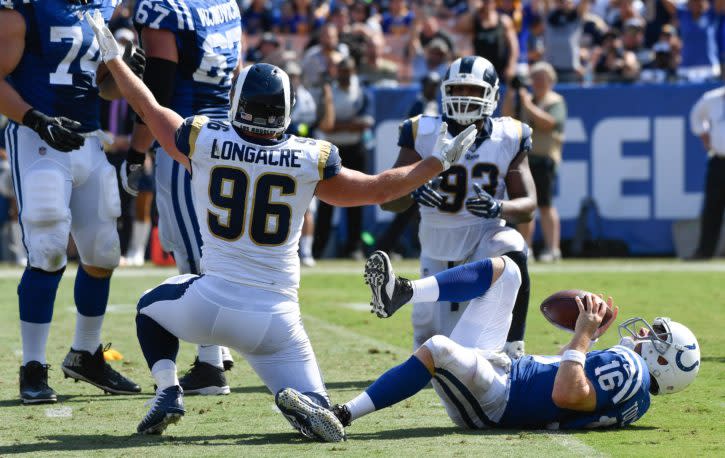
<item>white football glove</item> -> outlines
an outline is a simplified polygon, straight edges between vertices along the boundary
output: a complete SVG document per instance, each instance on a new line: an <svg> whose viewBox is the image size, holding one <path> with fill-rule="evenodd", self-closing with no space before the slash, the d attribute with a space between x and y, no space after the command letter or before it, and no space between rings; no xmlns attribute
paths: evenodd
<svg viewBox="0 0 725 458"><path fill-rule="evenodd" d="M445 171L448 168L459 159L463 152L467 151L474 142L478 132L475 125L471 124L464 130L451 140L447 139L447 122L442 122L439 129L439 133L434 148L433 156L440 160Z"/></svg>
<svg viewBox="0 0 725 458"><path fill-rule="evenodd" d="M103 61L107 63L111 60L122 57L124 53L124 47L119 44L115 39L112 33L106 24L100 11L101 10L94 10L93 16L87 10L84 14L86 20L93 30L99 44L100 49Z"/></svg>

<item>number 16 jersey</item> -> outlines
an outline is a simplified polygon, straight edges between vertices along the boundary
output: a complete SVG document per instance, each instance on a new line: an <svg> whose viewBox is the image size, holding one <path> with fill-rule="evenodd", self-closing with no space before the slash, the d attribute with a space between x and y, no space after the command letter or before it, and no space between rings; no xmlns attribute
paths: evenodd
<svg viewBox="0 0 725 458"><path fill-rule="evenodd" d="M189 157L192 165L192 185L195 207L203 243L201 265L202 273L218 276L230 281L278 292L296 301L300 275L298 245L304 216L319 181L334 177L341 171L341 161L337 148L329 142L286 135L277 140L266 140L239 135L230 124L210 120L205 116L197 116L186 119L176 134L176 148Z"/></svg>

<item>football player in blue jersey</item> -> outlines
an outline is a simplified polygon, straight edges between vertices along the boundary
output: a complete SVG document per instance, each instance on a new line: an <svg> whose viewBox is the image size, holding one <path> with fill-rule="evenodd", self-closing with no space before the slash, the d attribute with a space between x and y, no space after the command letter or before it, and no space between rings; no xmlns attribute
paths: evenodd
<svg viewBox="0 0 725 458"><path fill-rule="evenodd" d="M236 0L139 0L134 7L134 22L140 33L141 43L147 56L147 69L144 75L144 82L161 105L171 108L183 117L199 114L205 115L213 120L227 121L231 81L241 62L241 17ZM156 144L155 151L155 169L156 200L159 216L159 237L163 248L173 253L180 274L199 274L202 242L193 202L189 173ZM186 394L230 394L224 371L234 364L228 348L200 345L197 358L188 373L179 380ZM146 153L155 139L141 117L137 117L126 162L122 167L122 181L126 190L134 196Z"/></svg>
<svg viewBox="0 0 725 458"><path fill-rule="evenodd" d="M98 43L91 29L82 18L83 11L100 10L105 20L109 20L120 0L3 0L0 5L0 112L12 120L5 132L28 264L18 287L23 355L20 370L20 398L23 403L57 402L56 392L48 386L46 346L57 288L66 266L66 247L71 233L77 246L81 262L76 276L74 294L77 310L76 331L71 348L61 366L66 377L84 381L112 393L138 393L139 386L115 371L104 360L101 339L101 329L109 294L110 277L120 258L119 240L116 227L120 206L115 170L107 161L100 141L99 96L110 99L120 96L112 80L102 66ZM128 45L123 58L139 75L143 73L144 59L140 51Z"/></svg>
<svg viewBox="0 0 725 458"><path fill-rule="evenodd" d="M470 263L418 280L411 281L395 275L387 255L378 250L366 262L365 277L371 288L373 310L381 317L389 317L404 304L416 300L472 301L449 338L441 335L430 338L404 363L387 371L362 393L347 403L332 407L335 419L308 407L306 395L289 388L279 392L276 399L298 399L296 414L310 416L310 423L321 430L337 428L372 412L392 405L412 396L431 382L453 422L459 426L472 429L493 428L577 429L626 426L640 419L649 408L651 396L679 392L693 382L699 370L700 349L696 338L687 327L668 318L656 318L651 325L642 318L633 318L620 325L620 344L605 350L589 351L592 343L606 331L616 318L618 310L610 298L606 303L598 296L587 294L584 300L576 299L579 310L573 337L558 356L524 356L513 361L502 352L521 275L515 263L506 256ZM606 308L613 308L612 318L603 324Z"/></svg>

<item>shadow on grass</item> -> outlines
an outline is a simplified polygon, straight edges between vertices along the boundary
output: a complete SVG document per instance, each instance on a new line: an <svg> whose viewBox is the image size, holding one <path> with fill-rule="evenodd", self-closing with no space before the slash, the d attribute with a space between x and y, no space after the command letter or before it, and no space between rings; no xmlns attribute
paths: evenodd
<svg viewBox="0 0 725 458"><path fill-rule="evenodd" d="M151 391L144 393L144 392L132 395L112 395L103 393L93 394L71 395L57 395L58 403L43 403L23 405L18 397L0 400L0 408L5 407L10 407L23 406L30 411L34 408L60 406L68 404L73 405L73 404L86 403L90 401L96 402L101 401L111 401L141 399L152 397L153 393Z"/></svg>
<svg viewBox="0 0 725 458"><path fill-rule="evenodd" d="M704 362L725 363L725 356L705 356L701 357L701 362Z"/></svg>
<svg viewBox="0 0 725 458"><path fill-rule="evenodd" d="M357 390L361 391L368 387L375 380L359 380L357 381L331 382L325 382L327 390ZM230 388L232 393L246 394L253 393L269 393L269 389L262 385L254 386L234 387Z"/></svg>

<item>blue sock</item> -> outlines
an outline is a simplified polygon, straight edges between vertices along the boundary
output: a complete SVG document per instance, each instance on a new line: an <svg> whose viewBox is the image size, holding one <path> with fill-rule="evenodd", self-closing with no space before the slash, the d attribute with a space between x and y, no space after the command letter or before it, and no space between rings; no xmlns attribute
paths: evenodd
<svg viewBox="0 0 725 458"><path fill-rule="evenodd" d="M149 316L138 313L136 317L137 335L141 348L150 370L156 362L163 359L167 359L175 362L179 348L179 341L177 337L170 333Z"/></svg>
<svg viewBox="0 0 725 458"><path fill-rule="evenodd" d="M90 276L80 265L76 275L74 289L74 298L78 312L82 315L89 317L104 316L109 297L110 285L111 278L98 278Z"/></svg>
<svg viewBox="0 0 725 458"><path fill-rule="evenodd" d="M411 356L407 361L400 365L390 369L383 374L371 385L365 390L377 410L393 405L412 396L425 387L430 382L432 375L421 361L416 356Z"/></svg>
<svg viewBox="0 0 725 458"><path fill-rule="evenodd" d="M435 275L439 289L439 294L438 301L459 302L464 302L483 295L488 290L491 284L493 274L491 258L486 260L466 264L441 272Z"/></svg>
<svg viewBox="0 0 725 458"><path fill-rule="evenodd" d="M19 300L19 312L21 321L33 323L50 323L53 315L53 307L59 283L62 277L65 268L54 272L46 272L38 269L30 268L26 268L17 289Z"/></svg>

